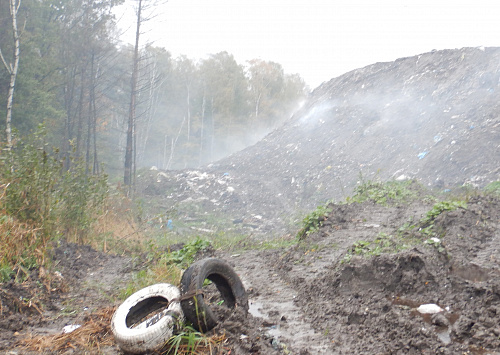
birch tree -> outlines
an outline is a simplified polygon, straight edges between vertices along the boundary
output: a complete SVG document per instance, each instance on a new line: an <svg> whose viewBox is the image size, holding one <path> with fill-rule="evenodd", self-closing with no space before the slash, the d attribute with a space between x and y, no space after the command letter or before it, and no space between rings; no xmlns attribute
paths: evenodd
<svg viewBox="0 0 500 355"><path fill-rule="evenodd" d="M6 128L7 149L11 149L12 145L12 113L14 98L15 85L19 66L20 54L20 39L17 22L17 16L21 4L21 0L9 0L9 6L12 23L12 30L14 45L14 49L11 61L8 64L0 48L0 56L2 61L10 76L9 89L8 88L7 103Z"/></svg>

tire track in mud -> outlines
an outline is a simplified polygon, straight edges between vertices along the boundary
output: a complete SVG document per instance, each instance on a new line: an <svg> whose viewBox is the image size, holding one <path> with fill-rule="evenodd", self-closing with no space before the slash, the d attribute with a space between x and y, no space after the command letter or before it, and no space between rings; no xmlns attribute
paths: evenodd
<svg viewBox="0 0 500 355"><path fill-rule="evenodd" d="M271 263L277 256L274 252L268 252L250 251L230 258L234 268L240 277L249 295L250 314L257 320L259 320L269 336L275 349L284 348L292 354L328 354L333 352L327 337L315 331L308 318L296 302L298 294L291 284L282 279Z"/></svg>

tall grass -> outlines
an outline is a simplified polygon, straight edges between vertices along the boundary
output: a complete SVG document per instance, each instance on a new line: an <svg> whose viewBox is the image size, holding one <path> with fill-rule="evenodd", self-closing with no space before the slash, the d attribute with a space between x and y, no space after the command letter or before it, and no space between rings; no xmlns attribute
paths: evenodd
<svg viewBox="0 0 500 355"><path fill-rule="evenodd" d="M0 157L0 281L5 281L14 276L28 275L30 269L43 265L47 262L46 254L51 242L63 237L82 243L86 241L96 216L102 214L102 208L108 195L107 176L87 175L84 162L72 156L69 170L64 168L64 159L58 157L58 151L47 146L44 141L44 133L43 128L36 133L22 140L18 139L16 145L10 150L3 151Z"/></svg>

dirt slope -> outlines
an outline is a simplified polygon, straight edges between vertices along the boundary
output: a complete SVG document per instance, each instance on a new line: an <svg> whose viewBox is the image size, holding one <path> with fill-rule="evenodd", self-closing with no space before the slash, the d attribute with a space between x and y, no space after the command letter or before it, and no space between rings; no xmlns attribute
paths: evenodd
<svg viewBox="0 0 500 355"><path fill-rule="evenodd" d="M350 195L361 175L363 179L395 179L416 178L426 184L444 189L453 186L467 184L482 186L500 177L500 48L465 48L457 50L444 50L372 65L348 73L323 84L312 92L307 102L290 120L255 145L200 170L176 172L150 172L143 175L142 192L148 199L159 200L165 210L174 209L179 213L173 219L197 218L206 211L217 213L235 223L224 227L237 228L256 234L283 233L291 216L298 210L307 211L330 199L338 200Z"/></svg>

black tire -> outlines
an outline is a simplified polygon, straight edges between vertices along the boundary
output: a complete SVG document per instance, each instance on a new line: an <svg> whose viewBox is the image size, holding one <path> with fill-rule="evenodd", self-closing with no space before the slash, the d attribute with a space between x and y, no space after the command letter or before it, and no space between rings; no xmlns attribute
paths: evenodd
<svg viewBox="0 0 500 355"><path fill-rule="evenodd" d="M152 285L138 291L125 300L117 309L114 314L111 323L111 328L117 344L123 352L134 354L141 354L158 350L163 347L168 340L172 335L178 323L184 319L179 300L180 296L180 290L176 287L166 283ZM142 321L145 317L150 319Z"/></svg>
<svg viewBox="0 0 500 355"><path fill-rule="evenodd" d="M203 286L206 279L210 280L216 287L220 295L224 302L224 306L233 309L240 306L246 313L248 310L248 298L242 282L231 266L224 261L216 258L208 258L196 262L189 267L184 273L181 280L181 289L182 295L181 305L186 319L193 324L194 328L201 332L205 332L210 330L216 326L218 322L217 316L206 302L203 293Z"/></svg>

